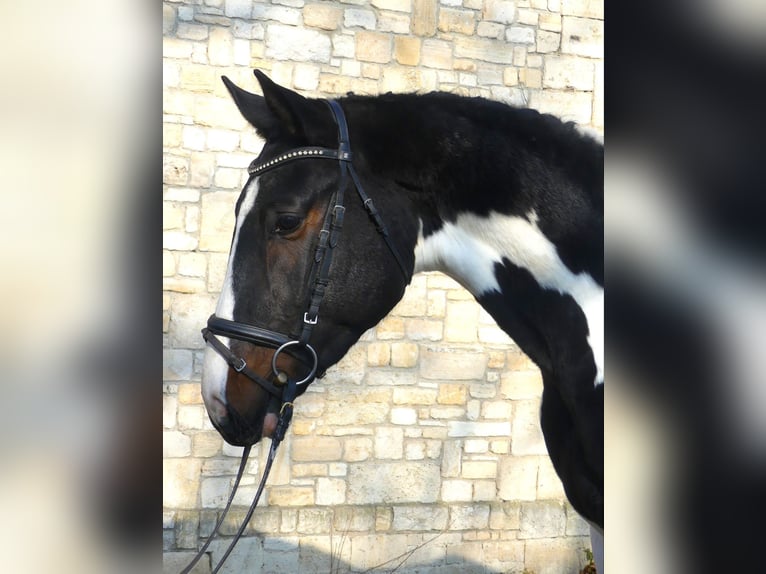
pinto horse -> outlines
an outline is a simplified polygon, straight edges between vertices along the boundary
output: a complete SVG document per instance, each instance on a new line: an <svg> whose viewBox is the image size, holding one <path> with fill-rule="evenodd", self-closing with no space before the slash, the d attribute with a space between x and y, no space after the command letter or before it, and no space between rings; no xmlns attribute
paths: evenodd
<svg viewBox="0 0 766 574"><path fill-rule="evenodd" d="M570 503L592 526L592 537L603 535L603 145L552 116L480 98L468 98L445 93L348 96L336 101L312 100L277 85L256 70L263 96L252 94L223 79L240 112L266 141L261 153L249 169L251 175L236 204L236 221L225 280L215 314L210 320L202 392L211 421L229 444L248 446L278 431L279 413L318 376L341 359L366 330L376 325L397 303L415 272L439 270L460 282L542 371L541 425L546 446ZM290 387L290 398L280 395Z"/></svg>

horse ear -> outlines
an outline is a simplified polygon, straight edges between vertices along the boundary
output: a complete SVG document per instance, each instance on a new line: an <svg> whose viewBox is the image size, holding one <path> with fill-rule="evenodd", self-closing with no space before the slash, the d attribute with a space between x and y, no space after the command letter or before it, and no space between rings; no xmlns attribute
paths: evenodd
<svg viewBox="0 0 766 574"><path fill-rule="evenodd" d="M293 91L278 85L267 77L261 70L253 70L255 75L261 87L267 105L280 122L282 127L289 135L300 137L306 135L312 118L311 103L304 97Z"/></svg>
<svg viewBox="0 0 766 574"><path fill-rule="evenodd" d="M237 86L226 76L222 76L222 80L232 97L240 112L247 121L254 127L260 135L266 139L272 138L276 136L279 129L279 121L275 116L268 106L264 97L253 94L242 89Z"/></svg>

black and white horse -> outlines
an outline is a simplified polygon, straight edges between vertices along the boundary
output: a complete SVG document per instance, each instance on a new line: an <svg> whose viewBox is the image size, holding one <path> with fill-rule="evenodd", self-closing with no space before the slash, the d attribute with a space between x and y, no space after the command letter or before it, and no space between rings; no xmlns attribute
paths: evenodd
<svg viewBox="0 0 766 574"><path fill-rule="evenodd" d="M290 377L307 381L296 390L301 394L316 372L321 373L341 359L365 331L378 323L400 300L413 272L439 270L461 283L541 370L544 386L540 419L547 448L571 505L603 535L603 145L554 117L492 101L440 93L421 95L390 94L374 97L348 96L339 100L339 112L322 100L307 99L257 74L264 96L252 95L223 78L241 113L266 141L236 205L236 221L226 276L215 316L273 334L271 345L259 345L257 336L222 338L247 372L230 368L235 363L210 350L206 355L203 394L209 416L226 441L247 446L275 433L280 403L269 390ZM316 150L338 149L340 124L346 123L353 156L345 157L352 175ZM274 354L281 333L316 352L316 360L302 360L298 352ZM340 188L347 188L340 240L333 235L338 222L334 205ZM326 249L333 249L332 263L322 279L316 267ZM311 313L319 277L321 310ZM330 246L317 246L321 235L331 235ZM353 187L364 187L357 200Z"/></svg>

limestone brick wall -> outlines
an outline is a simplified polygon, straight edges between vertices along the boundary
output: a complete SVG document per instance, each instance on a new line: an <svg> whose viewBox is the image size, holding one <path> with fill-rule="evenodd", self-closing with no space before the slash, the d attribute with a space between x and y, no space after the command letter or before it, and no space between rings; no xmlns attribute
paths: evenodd
<svg viewBox="0 0 766 574"><path fill-rule="evenodd" d="M211 529L236 473L240 449L226 445L209 423L200 396L203 344L199 331L214 308L223 279L234 220L233 206L246 177L246 166L259 153L262 142L239 115L219 79L224 73L244 88L257 92L252 68L264 69L274 80L310 96L441 90L488 97L553 113L600 133L603 129L603 3L597 0L350 0L343 2L300 0L201 0L163 3L164 161L163 169L164 499L163 529L167 572L179 571ZM588 542L586 524L570 509L547 456L537 420L541 388L539 372L462 287L442 274L416 275L402 302L298 401L294 422L273 469L264 500L225 571L302 572L391 572L520 572L567 574L579 572ZM224 541L213 544L213 559L219 557L253 496L266 451L256 446L231 518L223 525Z"/></svg>

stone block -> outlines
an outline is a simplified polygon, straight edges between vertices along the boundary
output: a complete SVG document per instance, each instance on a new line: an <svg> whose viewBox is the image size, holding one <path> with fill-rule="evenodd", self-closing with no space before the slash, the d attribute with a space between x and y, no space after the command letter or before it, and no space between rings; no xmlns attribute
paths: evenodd
<svg viewBox="0 0 766 574"><path fill-rule="evenodd" d="M363 532L372 530L375 525L375 518L376 516L375 509L367 506L359 506L357 507L336 507L334 512L333 523L333 527L336 532Z"/></svg>
<svg viewBox="0 0 766 574"><path fill-rule="evenodd" d="M464 384L448 384L440 384L438 388L437 403L443 405L465 405L468 393L468 387Z"/></svg>
<svg viewBox="0 0 766 574"><path fill-rule="evenodd" d="M374 402L364 403L356 405L352 408L342 402L328 402L326 408L324 416L336 426L359 425L379 423L385 422L388 417L390 408L387 402Z"/></svg>
<svg viewBox="0 0 766 574"><path fill-rule="evenodd" d="M478 36L494 39L499 39L503 37L505 27L501 24L488 21L479 21L476 32Z"/></svg>
<svg viewBox="0 0 766 574"><path fill-rule="evenodd" d="M350 35L338 34L332 35L332 42L333 50L332 55L333 57L352 58L354 57L355 47L354 37Z"/></svg>
<svg viewBox="0 0 766 574"><path fill-rule="evenodd" d="M336 30L340 25L343 18L343 13L342 9L336 6L324 4L308 4L303 9L303 21L305 26L317 28L325 30Z"/></svg>
<svg viewBox="0 0 766 574"><path fill-rule="evenodd" d="M191 438L185 434L178 431L163 431L163 458L184 457L191 455Z"/></svg>
<svg viewBox="0 0 766 574"><path fill-rule="evenodd" d="M416 387L414 388L397 388L393 389L393 403L399 405L429 405L435 403L438 391L435 389Z"/></svg>
<svg viewBox="0 0 766 574"><path fill-rule="evenodd" d="M541 30L556 32L561 32L562 27L561 22L561 17L559 14L544 12L540 13L539 20L539 26Z"/></svg>
<svg viewBox="0 0 766 574"><path fill-rule="evenodd" d="M214 27L210 30L207 47L207 54L208 60L211 65L222 66L229 66L233 64L233 39L230 29L223 27Z"/></svg>
<svg viewBox="0 0 766 574"><path fill-rule="evenodd" d="M382 340L399 339L404 338L405 330L404 320L399 317L392 317L391 316L384 318L375 328L377 338Z"/></svg>
<svg viewBox="0 0 766 574"><path fill-rule="evenodd" d="M410 460L423 460L426 456L426 445L425 441L418 440L414 441L413 440L409 440L405 442L405 459Z"/></svg>
<svg viewBox="0 0 766 574"><path fill-rule="evenodd" d="M541 397L543 388L541 375L538 369L533 371L512 371L501 374L500 391L503 398L514 400L525 399L533 399Z"/></svg>
<svg viewBox="0 0 766 574"><path fill-rule="evenodd" d="M539 459L537 483L537 499L563 499L565 496L561 481L555 471L549 457L546 456Z"/></svg>
<svg viewBox="0 0 766 574"><path fill-rule="evenodd" d="M561 0L561 13L568 16L576 16L604 20L604 4L603 0Z"/></svg>
<svg viewBox="0 0 766 574"><path fill-rule="evenodd" d="M434 380L473 380L483 379L488 359L487 355L482 352L467 350L459 350L449 347L431 347L422 350L420 361L420 373L423 378Z"/></svg>
<svg viewBox="0 0 766 574"><path fill-rule="evenodd" d="M205 291L204 281L200 279L180 277L168 277L163 279L163 290L181 293L200 293Z"/></svg>
<svg viewBox="0 0 766 574"><path fill-rule="evenodd" d="M539 17L539 13L533 10L527 9L519 9L517 15L517 23L532 26L538 26Z"/></svg>
<svg viewBox="0 0 766 574"><path fill-rule="evenodd" d="M482 418L491 419L495 419L510 420L512 415L512 404L507 401L490 401L483 404L481 408L481 414Z"/></svg>
<svg viewBox="0 0 766 574"><path fill-rule="evenodd" d="M162 570L163 574L170 574L182 571L192 560L197 553L193 551L187 552L163 552L162 561ZM204 556L200 560L190 572L190 574L208 574L212 571L209 556Z"/></svg>
<svg viewBox="0 0 766 574"><path fill-rule="evenodd" d="M411 25L411 19L409 14L390 12L383 12L378 14L377 30L383 32L390 32L397 34L405 35L410 33Z"/></svg>
<svg viewBox="0 0 766 574"><path fill-rule="evenodd" d="M454 42L454 54L456 57L489 62L499 64L513 64L513 47L505 42L483 38L465 37L457 37Z"/></svg>
<svg viewBox="0 0 766 574"><path fill-rule="evenodd" d="M210 431L206 432L196 432L192 437L192 448L193 456L198 457L212 457L221 452L222 440L217 431Z"/></svg>
<svg viewBox="0 0 766 574"><path fill-rule="evenodd" d="M517 457L504 457L500 459L498 473L498 495L501 500L512 501L531 501L536 499L537 483L538 457Z"/></svg>
<svg viewBox="0 0 766 574"><path fill-rule="evenodd" d="M202 210L199 245L200 250L227 253L230 247L235 222L234 207L239 194L234 192L205 193L201 198Z"/></svg>
<svg viewBox="0 0 766 574"><path fill-rule="evenodd" d="M535 44L535 31L532 27L516 26L511 26L506 30L505 37L507 42L518 44Z"/></svg>
<svg viewBox="0 0 766 574"><path fill-rule="evenodd" d="M472 482L467 480L442 480L440 499L445 502L471 502L473 494Z"/></svg>
<svg viewBox="0 0 766 574"><path fill-rule="evenodd" d="M389 10L409 13L412 8L412 0L372 0L371 4L375 7L382 10Z"/></svg>
<svg viewBox="0 0 766 574"><path fill-rule="evenodd" d="M356 58L361 61L377 63L388 63L391 59L391 50L392 40L390 35L376 32L366 31L359 31L356 35Z"/></svg>
<svg viewBox="0 0 766 574"><path fill-rule="evenodd" d="M178 405L178 401L176 395L167 394L163 394L163 427L167 429L175 427L176 421L176 416Z"/></svg>
<svg viewBox="0 0 766 574"><path fill-rule="evenodd" d="M199 492L201 461L192 459L164 459L163 464L163 507L173 509L195 509L197 505L197 498Z"/></svg>
<svg viewBox="0 0 766 574"><path fill-rule="evenodd" d="M334 461L341 459L342 449L342 444L339 439L331 437L297 437L293 439L291 455L293 460L299 462Z"/></svg>
<svg viewBox="0 0 766 574"><path fill-rule="evenodd" d="M360 462L366 460L371 457L373 450L373 443L372 439L364 437L352 437L345 439L343 449L343 460L349 462Z"/></svg>
<svg viewBox="0 0 766 574"><path fill-rule="evenodd" d="M252 0L225 0L224 5L224 14L229 17L236 18L248 19L251 17L252 9Z"/></svg>
<svg viewBox="0 0 766 574"><path fill-rule="evenodd" d="M374 12L367 9L353 8L349 8L344 11L344 27L349 28L360 27L366 30L375 30L376 26L376 17Z"/></svg>
<svg viewBox="0 0 766 574"><path fill-rule="evenodd" d="M438 29L443 32L456 32L462 34L469 35L473 34L475 26L475 21L474 12L469 10L462 10L443 7L439 10Z"/></svg>
<svg viewBox="0 0 766 574"><path fill-rule="evenodd" d="M549 113L557 116L566 121L573 121L580 124L585 125L590 123L592 114L592 95L586 92L576 92L547 89L534 91L531 95L529 105L543 113Z"/></svg>
<svg viewBox="0 0 766 574"><path fill-rule="evenodd" d="M497 0L485 0L482 13L482 19L489 22L496 22L502 24L509 24L514 21L516 9L515 2L511 1Z"/></svg>
<svg viewBox="0 0 766 574"><path fill-rule="evenodd" d="M178 392L177 394L179 403L184 405L193 404L202 405L203 401L201 393L201 388L199 384L195 383L193 384L182 384L178 385Z"/></svg>
<svg viewBox="0 0 766 574"><path fill-rule="evenodd" d="M544 86L559 89L593 90L594 84L594 66L593 62L579 57L569 56L547 56L545 64Z"/></svg>
<svg viewBox="0 0 766 574"><path fill-rule="evenodd" d="M395 531L418 531L441 530L447 525L448 517L448 509L445 507L433 506L397 506L393 508L393 517L392 526Z"/></svg>
<svg viewBox="0 0 766 574"><path fill-rule="evenodd" d="M391 353L390 343L382 342L374 342L367 345L367 361L369 366L377 367L386 366L390 363Z"/></svg>
<svg viewBox="0 0 766 574"><path fill-rule="evenodd" d="M508 454L510 451L510 441L504 440L498 440L494 441L490 441L490 451L495 454Z"/></svg>
<svg viewBox="0 0 766 574"><path fill-rule="evenodd" d="M294 74L294 87L299 90L313 91L317 89L319 82L320 69L317 65L303 64L296 64Z"/></svg>
<svg viewBox="0 0 766 574"><path fill-rule="evenodd" d="M170 185L186 185L188 179L189 169L189 162L187 158L177 157L178 156L165 155L163 158L163 183Z"/></svg>
<svg viewBox="0 0 766 574"><path fill-rule="evenodd" d="M604 52L604 21L600 20L567 16L563 16L562 24L561 52L565 54L571 54L595 58L603 58Z"/></svg>
<svg viewBox="0 0 766 574"><path fill-rule="evenodd" d="M537 574L559 574L563 572L578 572L584 567L584 548L589 546L587 539L569 538L553 538L551 539L543 539L527 540L525 546L525 566L531 569Z"/></svg>
<svg viewBox="0 0 766 574"><path fill-rule="evenodd" d="M543 30L538 30L537 34L536 51L540 53L549 53L558 51L561 39L561 33Z"/></svg>
<svg viewBox="0 0 766 574"><path fill-rule="evenodd" d="M421 38L398 36L394 40L394 57L399 64L413 66L418 65L420 58Z"/></svg>
<svg viewBox="0 0 766 574"><path fill-rule="evenodd" d="M444 477L450 477L455 478L461 476L462 460L462 443L459 441L445 441L443 448L443 454L441 464L441 475Z"/></svg>
<svg viewBox="0 0 766 574"><path fill-rule="evenodd" d="M462 464L462 477L466 479L494 479L497 475L497 461L476 461L464 460Z"/></svg>
<svg viewBox="0 0 766 574"><path fill-rule="evenodd" d="M515 502L504 502L500 503L494 503L490 505L490 509L489 528L495 530L518 530L520 526L520 504Z"/></svg>
<svg viewBox="0 0 766 574"><path fill-rule="evenodd" d="M467 454L475 454L486 453L488 449L488 441L483 439L466 439L464 442L464 452Z"/></svg>
<svg viewBox="0 0 766 574"><path fill-rule="evenodd" d="M197 187L201 189L208 189L212 184L215 167L215 159L211 154L200 152L192 152L191 157L191 161L189 174L189 185Z"/></svg>
<svg viewBox="0 0 766 574"><path fill-rule="evenodd" d="M283 486L279 487L273 487L268 490L268 502L269 506L309 506L314 504L314 489L309 486Z"/></svg>
<svg viewBox="0 0 766 574"><path fill-rule="evenodd" d="M209 314L215 309L216 303L215 298L206 294L191 294L185 295L177 294L173 300L170 313L171 319L169 331L169 343L171 347L191 349L202 349L205 345L200 334L200 330Z"/></svg>
<svg viewBox="0 0 766 574"><path fill-rule="evenodd" d="M547 455L547 451L541 429L539 420L540 400L521 400L514 402L514 415L512 425L512 440L511 451L514 456L532 455Z"/></svg>
<svg viewBox="0 0 766 574"><path fill-rule="evenodd" d="M408 368L414 367L417 363L419 354L419 349L417 344L408 342L397 342L391 344L391 367Z"/></svg>
<svg viewBox="0 0 766 574"><path fill-rule="evenodd" d="M347 503L354 504L403 503L412 502L431 503L437 500L440 483L440 475L438 463L432 463L428 461L406 462L399 461L387 463L358 463L349 465L347 488Z"/></svg>
<svg viewBox="0 0 766 574"><path fill-rule="evenodd" d="M297 525L296 531L301 534L322 534L330 532L332 520L332 509L325 509L309 508L298 510Z"/></svg>
<svg viewBox="0 0 766 574"><path fill-rule="evenodd" d="M185 381L190 379L192 375L193 355L190 350L182 349L163 349L163 380L168 381Z"/></svg>
<svg viewBox="0 0 766 574"><path fill-rule="evenodd" d="M473 486L473 501L476 502L484 501L489 502L497 500L497 485L495 480L475 480Z"/></svg>
<svg viewBox="0 0 766 574"><path fill-rule="evenodd" d="M292 26L298 26L301 22L301 10L287 6L274 5L258 3L253 3L253 10L252 19L258 21L273 21Z"/></svg>
<svg viewBox="0 0 766 574"><path fill-rule="evenodd" d="M327 476L327 465L322 463L292 463L292 476L296 478L300 478L322 476Z"/></svg>
<svg viewBox="0 0 766 574"><path fill-rule="evenodd" d="M462 421L450 421L448 424L448 436L453 437L470 437L483 436L492 437L509 436L511 433L511 422L484 422Z"/></svg>
<svg viewBox="0 0 766 574"><path fill-rule="evenodd" d="M417 412L411 408L398 407L391 409L391 423L399 425L413 425L417 423Z"/></svg>
<svg viewBox="0 0 766 574"><path fill-rule="evenodd" d="M479 310L478 304L472 301L450 301L447 305L444 326L444 337L447 342L465 342L469 343L477 341Z"/></svg>
<svg viewBox="0 0 766 574"><path fill-rule="evenodd" d="M291 60L305 62L329 63L332 50L332 44L330 38L326 34L313 30L277 24L270 24L267 28L265 37L266 57L278 60Z"/></svg>
<svg viewBox="0 0 766 574"><path fill-rule="evenodd" d="M461 530L484 529L488 527L489 522L490 508L489 504L474 504L470 505L450 506L449 530Z"/></svg>
<svg viewBox="0 0 766 574"><path fill-rule="evenodd" d="M518 535L518 539L541 538L551 538L561 536L565 533L566 523L566 516L563 501L538 501L522 503L521 510L520 531Z"/></svg>
<svg viewBox="0 0 766 574"><path fill-rule="evenodd" d="M181 429L189 429L202 430L204 422L207 418L205 409L201 406L180 406L178 412L178 427Z"/></svg>
<svg viewBox="0 0 766 574"><path fill-rule="evenodd" d="M460 418L464 416L466 412L466 409L462 407L452 406L446 406L442 407L431 407L428 411L429 416L434 419L451 419Z"/></svg>
<svg viewBox="0 0 766 574"><path fill-rule="evenodd" d="M388 507L375 507L375 531L385 531L390 530L393 518L393 512L392 508Z"/></svg>
<svg viewBox="0 0 766 574"><path fill-rule="evenodd" d="M391 428L383 427L375 429L374 452L375 458L380 459L401 459L403 455L403 432L401 428Z"/></svg>
<svg viewBox="0 0 766 574"><path fill-rule="evenodd" d="M412 0L412 33L417 36L425 37L432 36L436 33L437 26L438 0Z"/></svg>
<svg viewBox="0 0 766 574"><path fill-rule="evenodd" d="M176 58L180 60L188 60L191 54L192 48L192 42L175 38L167 37L163 37L163 48L162 50L164 58Z"/></svg>
<svg viewBox="0 0 766 574"><path fill-rule="evenodd" d="M416 318L409 318L404 321L406 336L413 341L429 340L427 341L437 341L442 339L443 326L442 321ZM384 70L384 80L383 85L386 86L386 77L397 76L399 71L393 70ZM402 69L404 75L411 74L418 75L418 70ZM419 85L418 80L413 80L412 86ZM405 88L399 91L414 91L414 89L409 89Z"/></svg>

